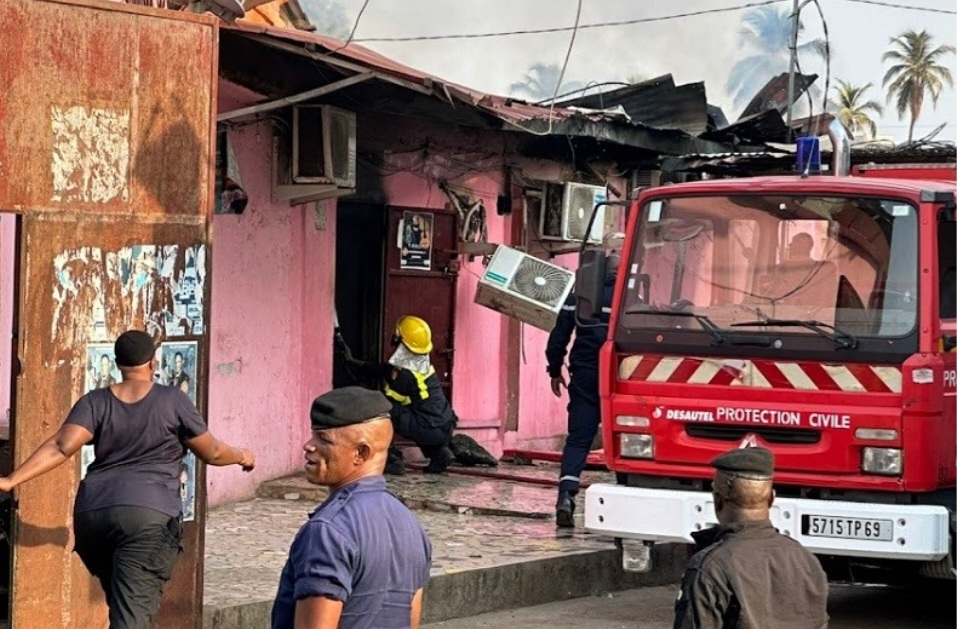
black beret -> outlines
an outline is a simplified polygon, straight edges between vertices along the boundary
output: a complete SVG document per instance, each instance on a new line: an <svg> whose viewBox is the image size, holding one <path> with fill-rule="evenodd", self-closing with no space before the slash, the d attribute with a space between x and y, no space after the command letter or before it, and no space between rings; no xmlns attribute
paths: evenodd
<svg viewBox="0 0 958 629"><path fill-rule="evenodd" d="M347 426L356 424L389 414L392 405L384 395L377 391L355 386L351 386L332 390L320 396L313 401L310 413L312 429L317 430Z"/></svg>
<svg viewBox="0 0 958 629"><path fill-rule="evenodd" d="M753 480L769 480L773 478L774 462L774 457L771 451L762 447L746 447L732 450L721 455L712 460L711 465L718 470L732 476Z"/></svg>
<svg viewBox="0 0 958 629"><path fill-rule="evenodd" d="M137 330L130 330L120 335L115 342L114 350L116 365L126 367L134 367L146 364L154 357L156 349L154 341L148 333Z"/></svg>

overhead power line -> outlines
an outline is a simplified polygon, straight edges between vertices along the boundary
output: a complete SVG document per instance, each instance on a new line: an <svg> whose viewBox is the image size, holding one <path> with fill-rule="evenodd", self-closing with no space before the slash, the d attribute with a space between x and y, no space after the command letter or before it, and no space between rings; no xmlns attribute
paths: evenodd
<svg viewBox="0 0 958 629"><path fill-rule="evenodd" d="M567 32L574 30L574 27L554 27L550 28L496 32L438 35L398 37L373 37L352 39L356 42L412 42L457 39L474 39ZM667 21L684 18L742 10L779 3L786 0L765 0L730 7L718 8L656 17L578 25L578 30L613 27Z"/></svg>
<svg viewBox="0 0 958 629"><path fill-rule="evenodd" d="M909 5L898 4L894 3L884 2L877 0L843 0L848 2L864 4L890 8L942 14L955 15L957 13L955 10L939 9Z"/></svg>

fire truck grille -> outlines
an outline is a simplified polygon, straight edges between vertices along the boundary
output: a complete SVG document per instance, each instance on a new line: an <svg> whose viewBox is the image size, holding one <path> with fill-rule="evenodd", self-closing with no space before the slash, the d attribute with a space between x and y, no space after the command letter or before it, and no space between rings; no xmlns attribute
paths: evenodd
<svg viewBox="0 0 958 629"><path fill-rule="evenodd" d="M752 433L768 443L777 444L811 444L818 443L820 439L820 433L814 430L804 429L749 428L725 426L696 424L686 424L685 429L687 435L694 438L728 441L740 441L748 435Z"/></svg>

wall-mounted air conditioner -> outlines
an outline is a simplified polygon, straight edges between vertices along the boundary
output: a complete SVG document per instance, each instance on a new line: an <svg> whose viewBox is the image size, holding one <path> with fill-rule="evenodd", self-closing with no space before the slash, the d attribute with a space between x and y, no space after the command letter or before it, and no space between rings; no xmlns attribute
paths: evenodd
<svg viewBox="0 0 958 629"><path fill-rule="evenodd" d="M356 117L354 113L323 105L293 106L292 155L292 180L296 183L331 183L343 188L354 188L356 177Z"/></svg>
<svg viewBox="0 0 958 629"><path fill-rule="evenodd" d="M504 245L499 245L488 266L480 279L474 302L544 330L551 331L558 315L573 286L575 275L570 271Z"/></svg>
<svg viewBox="0 0 958 629"><path fill-rule="evenodd" d="M569 182L562 184L547 184L543 198L540 215L540 237L545 240L555 240L575 242L586 240L591 243L601 243L605 228L605 217L607 206L599 207L591 231L587 234L588 224L595 205L607 200L606 187Z"/></svg>

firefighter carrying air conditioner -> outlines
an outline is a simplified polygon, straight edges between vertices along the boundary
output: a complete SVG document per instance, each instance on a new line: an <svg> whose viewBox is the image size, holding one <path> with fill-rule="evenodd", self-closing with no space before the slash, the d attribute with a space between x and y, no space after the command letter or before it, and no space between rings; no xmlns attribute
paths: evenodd
<svg viewBox="0 0 958 629"><path fill-rule="evenodd" d="M430 326L421 318L407 315L399 318L392 339L394 352L386 363L365 362L354 358L341 336L336 337L337 349L349 367L356 370L364 378L381 382L383 391L392 404L391 418L395 433L414 442L430 461L423 471L427 473L442 473L454 458L448 446L457 422L457 418L441 387L439 379L429 357L433 348ZM393 445L390 449L385 474L402 475L405 470L401 451Z"/></svg>

